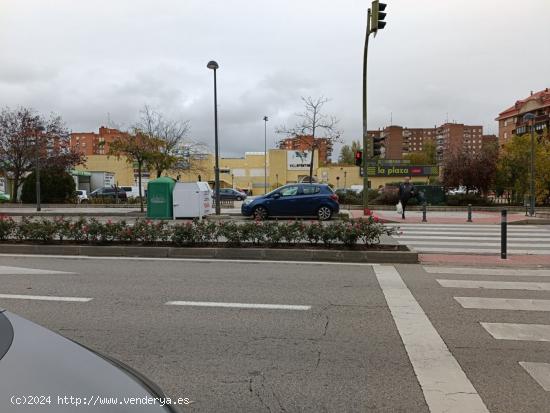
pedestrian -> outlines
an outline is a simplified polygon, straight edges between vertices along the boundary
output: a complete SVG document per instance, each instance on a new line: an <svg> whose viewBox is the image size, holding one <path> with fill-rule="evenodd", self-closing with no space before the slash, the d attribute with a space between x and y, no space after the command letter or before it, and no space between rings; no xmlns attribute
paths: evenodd
<svg viewBox="0 0 550 413"><path fill-rule="evenodd" d="M416 189L412 183L410 183L410 177L405 177L404 182L400 184L398 194L400 202L402 206L402 219L405 219L405 212L407 204L410 199L411 198L416 196Z"/></svg>

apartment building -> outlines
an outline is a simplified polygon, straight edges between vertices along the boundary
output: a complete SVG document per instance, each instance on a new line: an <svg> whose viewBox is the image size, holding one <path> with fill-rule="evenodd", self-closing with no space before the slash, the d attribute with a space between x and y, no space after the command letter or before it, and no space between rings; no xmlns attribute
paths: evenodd
<svg viewBox="0 0 550 413"><path fill-rule="evenodd" d="M109 150L109 144L118 137L124 136L124 132L114 129L108 128L101 126L99 129L99 133L91 132L79 132L71 133L70 138L70 147L82 153L87 156L94 155L106 155Z"/></svg>
<svg viewBox="0 0 550 413"><path fill-rule="evenodd" d="M450 151L465 149L474 154L481 151L483 148L483 127L480 125L475 125L473 126L455 123L446 123L436 128L436 145L437 161L440 162L444 159L446 153Z"/></svg>
<svg viewBox="0 0 550 413"><path fill-rule="evenodd" d="M303 151L310 151L314 142L312 135L300 135L293 137L285 138L279 142L279 149ZM315 138L315 151L319 153L319 162L321 165L325 165L331 162L330 157L332 156L333 144L330 139L322 138Z"/></svg>
<svg viewBox="0 0 550 413"><path fill-rule="evenodd" d="M501 146L507 142L513 135L519 135L528 131L528 124L523 120L523 116L527 113L531 113L535 115L535 130L542 133L547 133L550 126L550 88L545 89L535 93L532 90L529 96L523 99L516 101L514 105L501 112L495 120L498 122L498 139Z"/></svg>

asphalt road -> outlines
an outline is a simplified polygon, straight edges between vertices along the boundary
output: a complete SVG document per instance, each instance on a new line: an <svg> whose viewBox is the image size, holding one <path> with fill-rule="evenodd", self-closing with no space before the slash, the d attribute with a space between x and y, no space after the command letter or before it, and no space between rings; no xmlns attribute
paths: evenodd
<svg viewBox="0 0 550 413"><path fill-rule="evenodd" d="M428 273L418 265L386 266L293 263L205 262L178 260L10 257L0 256L0 294L93 298L87 302L48 301L0 297L0 306L91 347L120 359L145 374L162 387L170 397L188 397L194 402L181 410L207 412L389 412L470 411L449 409L430 396L430 391L438 392L453 403L458 394L480 399L490 412L550 412L550 395L517 362L550 362L550 343L541 341L496 340L480 325L480 321L547 324L549 312L464 309L454 296L481 296L480 290L445 288L436 279L468 279L472 276ZM550 299L550 291L511 291L495 290L485 296ZM455 370L463 372L462 380L442 367L433 368L439 354L446 360L456 360ZM69 272L48 274L20 274L1 266L7 266ZM221 303L260 304L304 307L250 308L220 307ZM457 388L460 381L474 386L470 391L440 391L438 383L445 382ZM475 279L518 281L513 277L491 275ZM544 282L549 276L522 276L520 280ZM430 347L437 335L447 345L443 348ZM174 301L194 302L190 305L166 305ZM403 289L398 285L392 271L405 282ZM422 307L419 312L406 306L411 303ZM215 307L198 306L197 302L205 302ZM433 378L435 390L426 385Z"/></svg>

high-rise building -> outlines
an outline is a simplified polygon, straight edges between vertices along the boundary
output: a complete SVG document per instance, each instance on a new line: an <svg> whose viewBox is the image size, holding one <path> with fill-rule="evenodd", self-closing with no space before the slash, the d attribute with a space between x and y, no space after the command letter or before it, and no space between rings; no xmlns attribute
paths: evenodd
<svg viewBox="0 0 550 413"><path fill-rule="evenodd" d="M279 142L279 149L306 151L310 151L314 143L315 143L315 151L318 151L319 157L319 162L321 165L325 165L331 162L330 158L332 154L333 144L331 140L326 138L315 138L315 142L313 137L310 135L298 135L298 136L286 138L280 141Z"/></svg>
<svg viewBox="0 0 550 413"><path fill-rule="evenodd" d="M533 92L526 98L516 101L514 105L500 113L496 119L499 125L499 133L498 137L500 146L504 144L514 135L519 135L525 133L529 127L523 120L523 116L527 113L533 113L535 116L535 130L543 132L548 130L550 126L550 88L535 93Z"/></svg>
<svg viewBox="0 0 550 413"><path fill-rule="evenodd" d="M87 156L94 155L106 155L109 150L109 144L117 138L125 135L125 133L115 129L108 128L101 126L97 135L95 132L81 132L71 133L70 140L70 147L82 153Z"/></svg>

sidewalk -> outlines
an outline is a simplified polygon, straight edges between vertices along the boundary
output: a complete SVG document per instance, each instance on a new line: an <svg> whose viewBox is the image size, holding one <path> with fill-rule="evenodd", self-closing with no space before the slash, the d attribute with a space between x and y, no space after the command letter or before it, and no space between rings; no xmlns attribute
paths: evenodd
<svg viewBox="0 0 550 413"><path fill-rule="evenodd" d="M427 210L427 224L434 224L500 224L501 220L501 216L500 212L479 211L473 211L472 216L472 223L467 223L467 212L459 211L448 212L438 211L431 212ZM395 210L373 210L372 213L380 218L384 222L410 224L417 224L422 223L422 211L411 211L406 212L406 219L402 220ZM526 217L524 213L509 213L507 219L509 223L520 222L529 220L529 223L536 224L537 218ZM359 218L364 216L362 210L350 210L351 213L354 218ZM545 223L546 220L541 219L540 224Z"/></svg>
<svg viewBox="0 0 550 413"><path fill-rule="evenodd" d="M497 266L526 267L550 267L550 255L508 255L508 259L501 259L499 255L446 254L419 254L419 260L421 264L472 266Z"/></svg>

